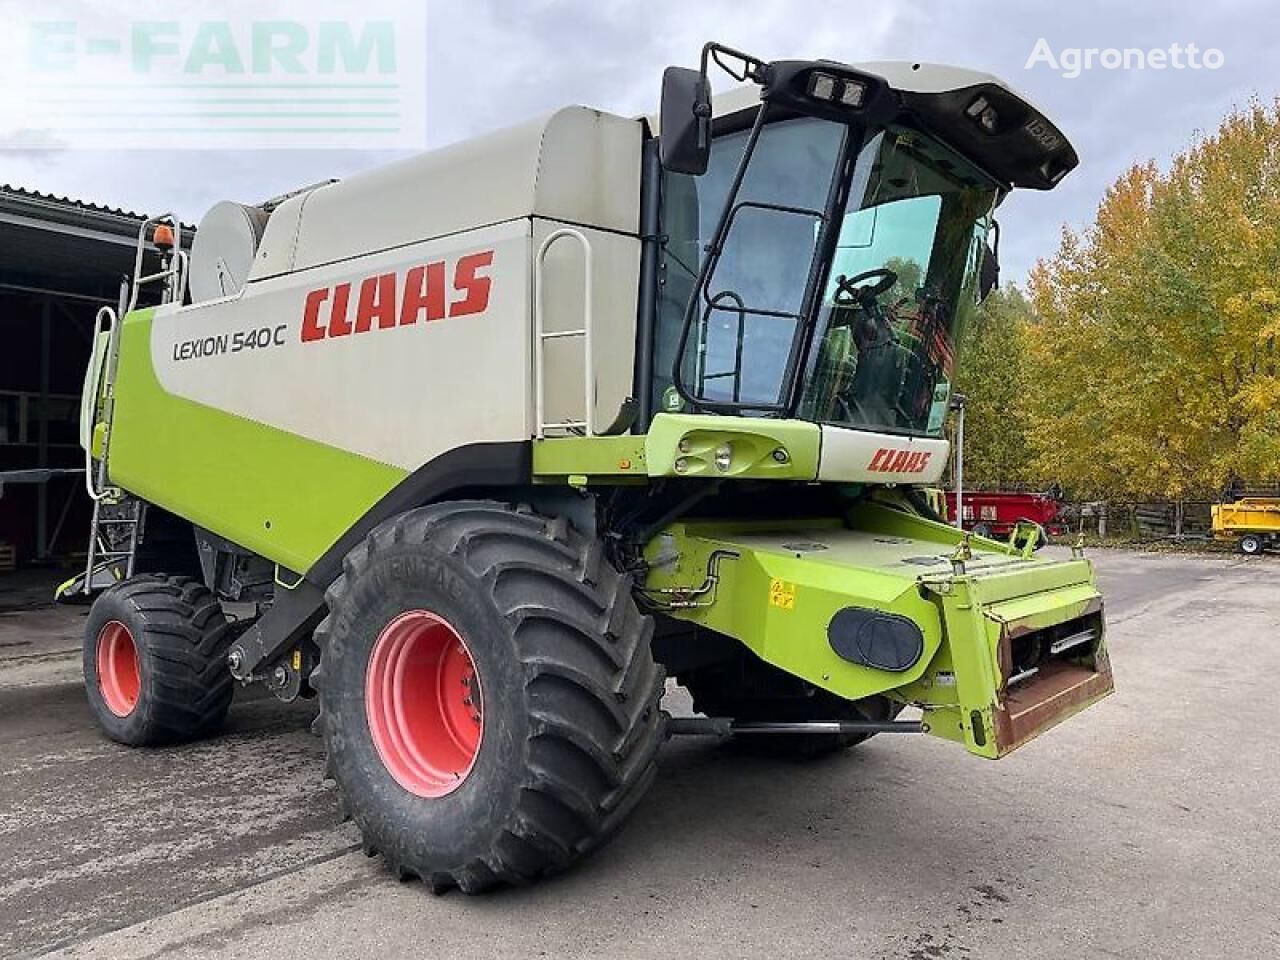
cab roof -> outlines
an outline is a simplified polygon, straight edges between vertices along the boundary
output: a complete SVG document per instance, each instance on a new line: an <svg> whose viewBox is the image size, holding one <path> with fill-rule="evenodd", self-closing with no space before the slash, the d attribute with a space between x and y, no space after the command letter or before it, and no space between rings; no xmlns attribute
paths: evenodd
<svg viewBox="0 0 1280 960"><path fill-rule="evenodd" d="M1079 163L1077 154L1065 136L1036 105L998 77L988 73L950 65L911 61L873 61L851 64L830 63L831 67L873 75L886 81L898 98L901 122L915 123L967 156L995 178L1010 187L1050 190ZM761 86L742 85L712 97L712 115L718 126L733 127L735 118L745 124L761 99ZM982 110L992 110L998 126L991 132L978 123ZM651 130L660 134L657 116L647 118Z"/></svg>

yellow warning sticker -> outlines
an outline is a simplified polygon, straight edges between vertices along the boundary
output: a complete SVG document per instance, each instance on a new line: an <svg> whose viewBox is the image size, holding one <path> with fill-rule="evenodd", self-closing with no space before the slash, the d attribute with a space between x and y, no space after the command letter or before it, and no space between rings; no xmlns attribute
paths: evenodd
<svg viewBox="0 0 1280 960"><path fill-rule="evenodd" d="M769 604L782 609L790 610L794 607L795 599L795 585L778 579L772 579L769 588Z"/></svg>
<svg viewBox="0 0 1280 960"><path fill-rule="evenodd" d="M292 666L295 671L300 671L302 666L302 657L300 649L298 649L293 651L292 660Z"/></svg>

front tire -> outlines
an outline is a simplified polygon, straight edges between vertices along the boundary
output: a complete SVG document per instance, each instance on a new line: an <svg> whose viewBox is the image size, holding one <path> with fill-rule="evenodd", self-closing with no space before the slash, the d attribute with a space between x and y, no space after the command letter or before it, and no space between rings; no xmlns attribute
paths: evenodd
<svg viewBox="0 0 1280 960"><path fill-rule="evenodd" d="M212 734L223 722L233 696L233 680L224 661L232 639L231 629L216 598L202 584L188 577L139 575L110 587L94 601L87 620L83 649L83 666L88 702L97 722L109 738L134 747L187 742Z"/></svg>
<svg viewBox="0 0 1280 960"><path fill-rule="evenodd" d="M636 608L629 581L605 560L599 544L578 534L565 522L495 502L471 501L426 506L385 522L345 559L344 572L326 594L331 612L315 633L323 659L310 680L320 694L320 727L344 806L363 834L367 853L380 852L399 878L423 878L437 893L456 886L471 894L502 884L524 884L565 868L612 836L653 780L664 729L658 704L665 678L649 650L653 623Z"/></svg>

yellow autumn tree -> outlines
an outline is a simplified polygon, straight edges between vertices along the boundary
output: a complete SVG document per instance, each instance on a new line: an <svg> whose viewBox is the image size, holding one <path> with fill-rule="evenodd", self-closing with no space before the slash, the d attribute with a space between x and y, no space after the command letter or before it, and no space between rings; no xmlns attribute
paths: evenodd
<svg viewBox="0 0 1280 960"><path fill-rule="evenodd" d="M1028 283L1036 320L1028 328L1028 364L1036 383L1026 399L1037 471L1060 480L1080 495L1184 498L1217 490L1232 475L1259 480L1280 475L1280 388L1275 361L1275 340L1280 328L1277 270L1280 265L1280 110L1255 103L1230 114L1214 134L1195 141L1162 173L1150 162L1131 167L1105 194L1094 224L1080 234L1065 230L1057 254L1035 267Z"/></svg>

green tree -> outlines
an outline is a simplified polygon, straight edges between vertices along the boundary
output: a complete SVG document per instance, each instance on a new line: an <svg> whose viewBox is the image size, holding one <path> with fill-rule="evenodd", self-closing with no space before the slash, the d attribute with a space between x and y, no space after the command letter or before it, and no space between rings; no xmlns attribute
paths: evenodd
<svg viewBox="0 0 1280 960"><path fill-rule="evenodd" d="M1015 285L993 291L968 320L956 374L955 391L966 396L965 447L964 453L966 482L999 485L1036 481L1032 468L1026 396L1031 383L1028 365L1028 330L1032 317L1029 301Z"/></svg>
<svg viewBox="0 0 1280 960"><path fill-rule="evenodd" d="M922 282L923 271L921 265L914 259L902 257L889 257L885 263L885 268L893 271L897 276L894 284L883 301L892 304L904 299L914 300L916 293Z"/></svg>

